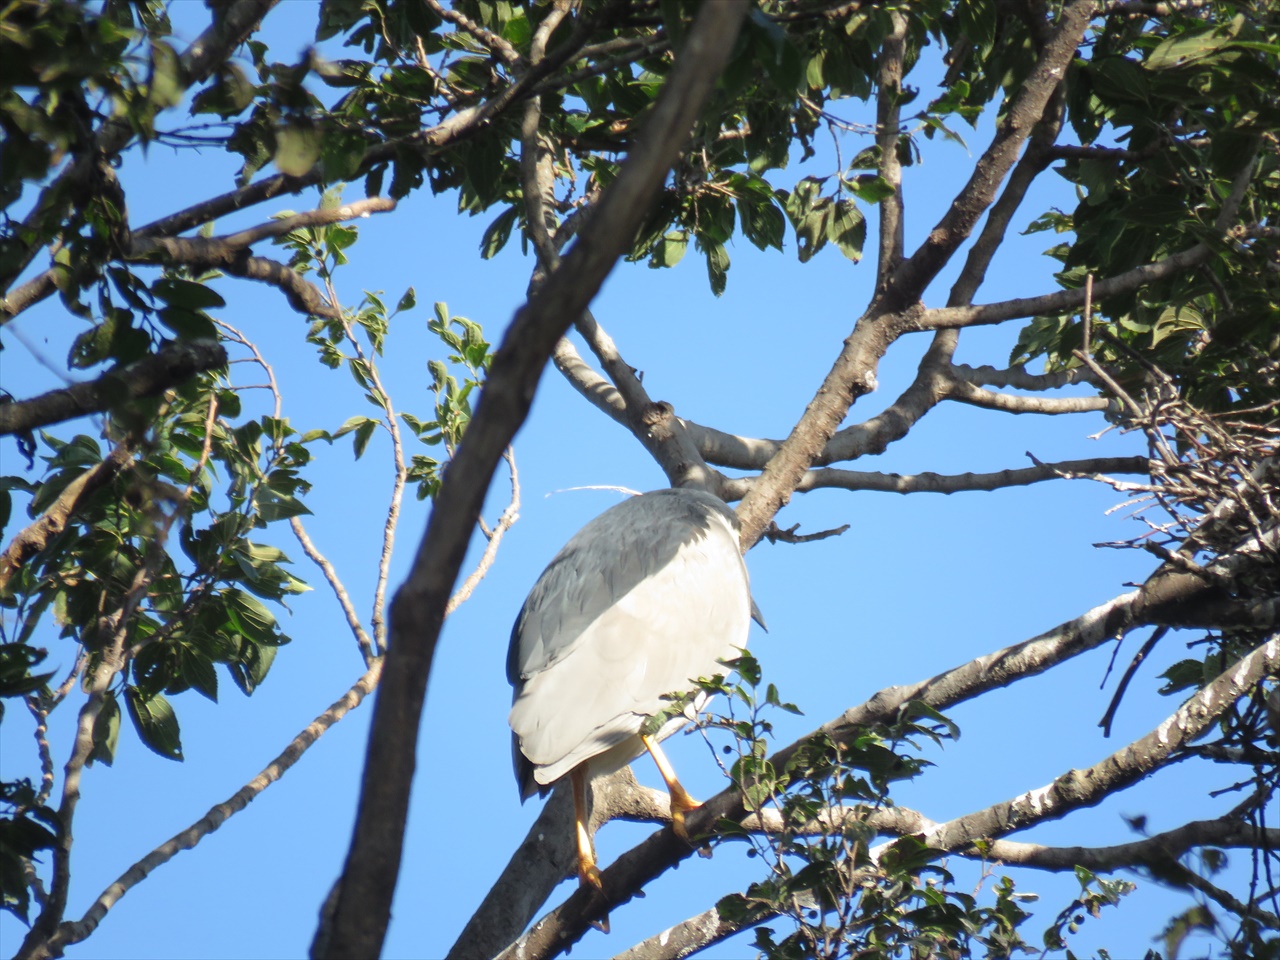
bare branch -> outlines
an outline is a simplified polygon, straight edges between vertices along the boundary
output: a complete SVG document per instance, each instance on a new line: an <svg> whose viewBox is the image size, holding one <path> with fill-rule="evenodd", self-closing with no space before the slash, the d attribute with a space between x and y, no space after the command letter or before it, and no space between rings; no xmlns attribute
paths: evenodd
<svg viewBox="0 0 1280 960"><path fill-rule="evenodd" d="M974 367L964 364L951 365L949 372L954 380L979 386L1040 391L1081 383L1097 386L1102 385L1088 368L1079 367L1036 374L1030 373L1024 364L1004 369L998 369L988 365Z"/></svg>
<svg viewBox="0 0 1280 960"><path fill-rule="evenodd" d="M1060 133L1062 118L1062 94L1058 89L1049 100L1041 118L1032 131L1027 148L1013 168L1004 190L991 207L979 236L970 249L960 274L950 290L948 307L969 304L985 279L990 263L1003 243L1010 224L1031 185L1049 163L1047 152Z"/></svg>
<svg viewBox="0 0 1280 960"><path fill-rule="evenodd" d="M1035 297L1013 299L985 305L948 307L924 310L913 318L911 328L918 330L932 330L994 324L1014 319L1046 315L1058 315L1080 310L1085 303L1085 291L1083 287L1073 290L1064 290ZM1147 284L1173 276L1206 262L1212 253L1206 244L1199 244L1184 251L1093 284L1094 300L1132 292Z"/></svg>
<svg viewBox="0 0 1280 960"><path fill-rule="evenodd" d="M1029 413L1049 415L1056 415L1103 411L1115 408L1115 402L1104 396L1080 397L1048 397L1013 395L989 391L961 381L953 383L948 393L948 399L987 409L1016 414Z"/></svg>
<svg viewBox="0 0 1280 960"><path fill-rule="evenodd" d="M321 208L266 222L245 230L219 237L180 238L157 235L139 237L131 246L128 258L143 258L155 252L169 252L163 245L165 241L177 241L185 256L195 259L218 259L265 239L275 238L300 229L331 224L358 218L368 218L371 214L393 211L397 202L391 198L373 197L331 208Z"/></svg>
<svg viewBox="0 0 1280 960"><path fill-rule="evenodd" d="M318 566L329 585L342 610L348 626L356 640L362 656L367 663L372 663L376 656L374 643L360 620L353 603L336 569L323 553L316 547L299 518L294 517L289 520L291 528L305 555Z"/></svg>
<svg viewBox="0 0 1280 960"><path fill-rule="evenodd" d="M702 5L646 122L645 132L562 263L516 315L495 357L468 432L446 475L409 577L393 603L386 683L375 706L355 832L343 874L331 902L333 908L312 946L315 957L377 956L381 949L399 868L423 698L446 605L497 462L526 415L544 365L568 323L581 315L620 255L628 247L728 57L749 4L739 2Z"/></svg>
<svg viewBox="0 0 1280 960"><path fill-rule="evenodd" d="M799 544L818 541L843 534L850 528L850 524L844 524L836 528L824 530L810 534L800 534L796 532L799 528L799 524L795 524L786 529L779 528L775 523L762 535L772 543L782 542L792 544Z"/></svg>
<svg viewBox="0 0 1280 960"><path fill-rule="evenodd" d="M36 722L34 733L41 770L41 783L33 806L44 806L52 792L54 785L54 767L50 745L47 738L48 732L47 720L52 705L42 696L33 694L24 698L26 705Z"/></svg>
<svg viewBox="0 0 1280 960"><path fill-rule="evenodd" d="M198 373L227 365L227 353L221 345L212 340L172 341L158 352L127 365L118 366L94 380L49 392L29 400L0 404L0 435L25 432L54 423L106 410L124 401L154 395L186 381Z"/></svg>
<svg viewBox="0 0 1280 960"><path fill-rule="evenodd" d="M925 831L922 838L926 845L935 850L954 850L983 838L997 838L1038 823L1061 817L1074 810L1094 805L1111 792L1137 781L1175 757L1180 750L1194 742L1220 715L1260 681L1280 668L1280 635L1274 635L1212 681L1151 732L1085 770L1069 770L1049 784Z"/></svg>
<svg viewBox="0 0 1280 960"><path fill-rule="evenodd" d="M241 811L270 785L280 779L327 730L360 704L377 686L383 665L382 660L375 660L369 668L344 695L318 716L292 740L284 750L255 777L225 801L212 807L201 819L156 848L132 866L103 891L80 920L61 923L42 950L30 954L36 959L61 956L66 947L82 941L90 935L119 900L152 872L182 851L192 849L203 839L218 829L232 816Z"/></svg>
<svg viewBox="0 0 1280 960"><path fill-rule="evenodd" d="M493 563L502 540L506 532L518 520L521 501L519 478L513 451L509 446L503 455L507 463L510 477L511 489L510 500L493 529L488 535L488 544L475 568L450 599L446 607L446 617L469 599L475 588L486 575Z"/></svg>
<svg viewBox="0 0 1280 960"><path fill-rule="evenodd" d="M356 362L361 365L370 395L376 400L384 415L384 421L390 436L392 448L393 482L385 519L370 623L374 639L373 654L378 655L385 652L387 639L384 615L387 584L404 489L408 475L400 426L391 396L384 386L376 363L366 357L349 318L343 313L341 322L345 335L355 354ZM323 268L330 306L340 311L338 296L327 270Z"/></svg>
<svg viewBox="0 0 1280 960"><path fill-rule="evenodd" d="M1150 462L1144 457L1113 457L1043 463L1030 467L1009 469L986 473L969 473L950 475L927 472L907 475L825 468L807 471L797 488L798 492L829 488L905 494L914 493L948 494L973 491L991 491L1016 486L1023 486L1047 480L1094 476L1098 474L1147 474ZM732 500L744 497L754 478L731 478L722 485L723 492Z"/></svg>

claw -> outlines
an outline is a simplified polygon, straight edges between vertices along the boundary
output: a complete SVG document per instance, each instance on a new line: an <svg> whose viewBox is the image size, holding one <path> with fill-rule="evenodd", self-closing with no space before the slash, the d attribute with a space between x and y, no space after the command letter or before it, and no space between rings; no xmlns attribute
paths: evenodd
<svg viewBox="0 0 1280 960"><path fill-rule="evenodd" d="M599 892L603 893L603 885L601 872L594 862L583 862L580 858L578 869L579 882L582 887L591 887Z"/></svg>
<svg viewBox="0 0 1280 960"><path fill-rule="evenodd" d="M685 843L691 843L685 822L685 814L700 808L701 804L690 796L677 784L677 790L673 790L671 794L671 810L673 830L677 837Z"/></svg>

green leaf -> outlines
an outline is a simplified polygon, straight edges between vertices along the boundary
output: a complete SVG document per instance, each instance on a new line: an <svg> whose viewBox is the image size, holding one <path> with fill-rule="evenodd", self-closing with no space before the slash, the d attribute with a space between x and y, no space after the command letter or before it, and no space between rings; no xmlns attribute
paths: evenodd
<svg viewBox="0 0 1280 960"><path fill-rule="evenodd" d="M43 661L47 656L47 651L21 643L6 642L0 644L0 697L17 697L40 690L53 675L52 672L35 675L30 673L31 668Z"/></svg>
<svg viewBox="0 0 1280 960"><path fill-rule="evenodd" d="M229 588L222 592L225 602L225 608L234 628L243 636L254 644L265 645L274 647L288 640L276 632L277 622L273 614L256 598L237 588Z"/></svg>
<svg viewBox="0 0 1280 960"><path fill-rule="evenodd" d="M1231 42L1231 36L1221 36L1208 32L1212 27L1200 31L1175 34L1159 44L1143 64L1148 70L1156 71L1185 66L1210 58Z"/></svg>
<svg viewBox="0 0 1280 960"><path fill-rule="evenodd" d="M840 199L835 202L835 214L830 223L829 230L829 237L847 258L855 263L861 260L867 233L865 218L852 200Z"/></svg>
<svg viewBox="0 0 1280 960"><path fill-rule="evenodd" d="M169 304L194 310L226 307L226 302L218 292L205 284L176 277L167 276L155 281L150 290L155 296Z"/></svg>
<svg viewBox="0 0 1280 960"><path fill-rule="evenodd" d="M276 145L272 160L283 174L300 177L308 173L315 165L321 154L323 147L323 139L321 131L313 124L299 121L276 130Z"/></svg>
<svg viewBox="0 0 1280 960"><path fill-rule="evenodd" d="M125 691L127 709L142 742L151 750L164 758L179 761L183 761L178 720L168 700L159 692L145 697L135 686L126 686Z"/></svg>
<svg viewBox="0 0 1280 960"><path fill-rule="evenodd" d="M261 487L256 494L255 501L259 515L264 522L269 523L298 516L309 515L312 511L304 504L292 496L279 493L266 487Z"/></svg>
<svg viewBox="0 0 1280 960"><path fill-rule="evenodd" d="M503 211L485 230L481 240L480 247L482 259L491 259L501 251L508 241L518 214L517 208L513 206Z"/></svg>
<svg viewBox="0 0 1280 960"><path fill-rule="evenodd" d="M95 720L92 733L93 747L87 759L88 764L98 761L109 767L113 765L118 742L121 715L118 702L113 692L107 691L104 695L103 705Z"/></svg>
<svg viewBox="0 0 1280 960"><path fill-rule="evenodd" d="M717 296L723 295L727 282L727 274L730 264L730 258L723 244L713 241L705 242L705 255L709 279L713 293Z"/></svg>
<svg viewBox="0 0 1280 960"><path fill-rule="evenodd" d="M380 422L370 419L356 428L353 439L354 453L356 459L359 459L364 453L368 443L377 427Z"/></svg>
<svg viewBox="0 0 1280 960"><path fill-rule="evenodd" d="M649 263L650 267L674 267L684 256L688 246L687 231L673 231L664 235L654 247Z"/></svg>
<svg viewBox="0 0 1280 960"><path fill-rule="evenodd" d="M182 647L180 674L181 678L199 693L215 703L218 701L218 690L217 673L213 662L199 651L190 647Z"/></svg>

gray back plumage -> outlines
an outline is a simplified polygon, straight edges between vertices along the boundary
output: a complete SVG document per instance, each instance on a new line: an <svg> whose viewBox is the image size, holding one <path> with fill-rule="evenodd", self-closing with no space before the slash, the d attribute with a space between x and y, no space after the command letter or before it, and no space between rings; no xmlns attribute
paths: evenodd
<svg viewBox="0 0 1280 960"><path fill-rule="evenodd" d="M506 670L521 717L520 735L513 735L513 758L522 798L550 788L546 780L559 766L543 771L541 784L534 776L539 767L522 752L521 737L532 737L545 749L548 735L570 759L588 757L634 734L640 716L660 708L660 696L713 666L715 657L731 655L703 623L704 640L688 637L677 625L699 611L704 618L727 604L749 604L752 615L757 613L749 597L745 567L736 549L737 516L720 499L701 491L669 488L622 501L588 523L556 555L534 585L512 628ZM683 550L711 538L711 542L697 548L722 559L712 568L671 567L661 597L645 595L655 605L645 617L652 623L629 621L617 604L638 588L649 590ZM676 569L706 569L706 583L670 579ZM732 643L745 644L745 618L739 628L724 628L735 635ZM699 654L679 653L680 649L697 650L708 641L716 648ZM521 700L527 688L540 690L535 700ZM646 670L662 679L637 680ZM654 648L654 630L667 639ZM549 694L548 681L561 693ZM573 654L573 662L554 668Z"/></svg>

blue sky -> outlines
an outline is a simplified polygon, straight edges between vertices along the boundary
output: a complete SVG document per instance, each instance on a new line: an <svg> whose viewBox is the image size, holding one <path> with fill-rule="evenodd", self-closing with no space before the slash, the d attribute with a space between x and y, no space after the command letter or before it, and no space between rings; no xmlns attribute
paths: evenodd
<svg viewBox="0 0 1280 960"><path fill-rule="evenodd" d="M1045 630L1123 591L1152 567L1146 555L1093 547L1136 533L1121 513L1105 516L1119 496L1096 484L1059 482L1023 489L938 497L825 491L796 497L778 521L810 531L851 524L844 536L802 546L760 545L747 556L755 595L771 629L751 636L766 675L806 716L775 718L780 746L887 686L915 681ZM520 806L510 769L504 660L510 624L538 573L566 539L619 495L566 489L601 483L653 490L665 479L639 446L550 370L515 447L524 499L520 516L486 581L446 625L430 685L404 864L385 956L442 956L538 812L538 800ZM806 264L738 242L724 297L712 297L700 257L693 252L673 271L620 264L592 308L651 392L691 419L744 435L782 437L800 415L870 293L874 263L852 264L831 247ZM182 853L126 895L73 957L299 957L309 945L319 904L341 865L351 829L369 713L367 703L328 733L289 774L192 851ZM187 762L162 761L124 730L115 767L89 770L77 821L69 918L75 918L128 866L236 791L363 671L356 648L321 579L284 528L273 535L316 590L293 601L284 628L292 637L260 691L246 700L224 679L219 705L189 693L176 699ZM1153 678L1183 651L1171 636L1135 680L1109 741L1096 726L1112 694L1102 683L1109 648L954 710L961 741L925 754L939 766L893 796L941 821L1044 784L1071 767L1087 766L1154 727L1178 704L1153 695ZM479 239L488 219L458 216L455 197L419 195L366 222L337 287L350 306L367 290L417 291L420 307L394 320L381 370L400 409L430 409L428 359L441 353L425 329L433 300L481 323L495 342L522 300L531 264L515 241L492 262L479 260ZM1101 431L1102 418L1012 416L950 404L932 411L902 443L853 467L894 472L990 470L1027 465L1026 451L1044 460L1141 452L1140 439ZM307 527L367 615L389 481L389 446L380 435L357 464L346 440L317 452ZM321 368L303 339L307 324L271 289L227 278L216 285L228 305L219 315L249 333L274 365L295 427L334 429L353 413L369 412L347 372ZM614 916L610 936L593 933L573 953L583 958L616 953L758 878L759 865L728 844L708 860L694 857ZM1134 839L1121 817L1145 813L1153 833L1227 809L1206 792L1222 785L1185 766L1163 771L1123 797L1017 837L1043 843L1104 844ZM157 147L129 155L120 172L133 223L141 224L232 186L234 157ZM906 171L908 249L919 243L962 182L990 132L965 130L971 153L954 143L921 140L925 162ZM1077 955L1140 956L1182 900L1146 881L1121 908L1089 921L1071 945ZM1011 237L979 298L986 301L1053 290L1046 236ZM50 301L17 322L25 339L58 363L81 325ZM897 343L881 367L879 392L858 402L858 421L883 408L911 380L925 340ZM1 361L5 389L23 397L60 385L5 328ZM697 737L676 737L669 752L693 794L707 797L724 787L714 763ZM4 777L37 775L28 717L15 703L0 731ZM1073 878L1017 872L1020 888L1041 894L1042 911L1023 931L1032 940L1079 890ZM290 61L308 36L310 6L294 3L269 17L267 38L276 59ZM1017 330L967 330L956 360L1005 366ZM1074 206L1070 185L1046 175L1014 224L1020 229L1050 205ZM391 579L404 576L427 511L409 497ZM655 828L614 822L596 838L605 864ZM219 232L316 205L314 193L261 207L219 224ZM54 714L50 738L59 768L69 751L76 702ZM50 663L66 669L74 653L49 630ZM0 917L0 942L10 951L23 931L8 914ZM0 449L5 473L21 472L22 463L8 439ZM750 955L747 942L728 943L707 953L716 958ZM794 176L831 172L826 149ZM200 24L203 5L179 5L179 23ZM490 493L490 520L506 502L501 478ZM952 860L963 887L980 882L977 871ZM635 768L643 783L661 783L644 759ZM934 305L945 299L946 276L930 292Z"/></svg>

